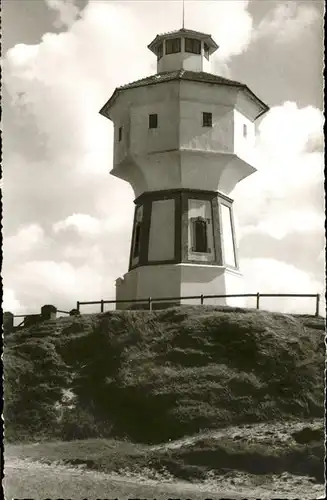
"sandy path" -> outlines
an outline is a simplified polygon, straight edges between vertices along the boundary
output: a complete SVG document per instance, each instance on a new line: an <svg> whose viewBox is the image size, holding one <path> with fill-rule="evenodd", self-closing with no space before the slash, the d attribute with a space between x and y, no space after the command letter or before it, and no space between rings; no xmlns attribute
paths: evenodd
<svg viewBox="0 0 327 500"><path fill-rule="evenodd" d="M121 500L132 498L143 498L161 500L172 498L202 500L206 498L240 498L225 492L215 493L195 488L187 484L163 484L147 481L147 485L141 481L132 480L117 477L98 472L75 469L54 465L49 465L21 460L11 460L5 462L5 476L4 481L5 499L10 500L14 498L33 498L34 500L47 498L84 499L93 499L117 498Z"/></svg>
<svg viewBox="0 0 327 500"><path fill-rule="evenodd" d="M246 487L241 478L235 485L227 484L221 481L210 484L192 484L181 482L167 483L138 479L132 479L96 472L56 465L49 465L17 459L8 459L5 464L5 476L4 481L5 499L9 500L13 498L54 499L58 498L71 499L103 499L116 498L120 500L135 498L166 500L176 498L183 500L225 499L258 498L264 499L273 498L289 498L316 499L323 494L323 485L301 484L301 477L298 484L288 484L279 482L272 488L267 489L260 487L252 488Z"/></svg>

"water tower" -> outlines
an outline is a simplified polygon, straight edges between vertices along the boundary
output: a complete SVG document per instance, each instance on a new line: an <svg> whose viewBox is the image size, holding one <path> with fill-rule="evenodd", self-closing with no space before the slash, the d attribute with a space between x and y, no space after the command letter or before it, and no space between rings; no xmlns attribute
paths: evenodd
<svg viewBox="0 0 327 500"><path fill-rule="evenodd" d="M210 57L219 48L210 35L185 28L156 36L147 47L157 56L157 73L118 88L99 112L114 123L114 159L111 174L130 183L135 193L135 211L128 272L116 281L116 300L214 294L231 294L244 293L239 265L233 218L233 201L229 196L236 184L256 171L253 159L253 150L255 138L255 120L269 109L246 85L210 73ZM210 303L243 305L240 299L215 299ZM130 307L130 304L121 304L119 308ZM198 303L190 299L191 304Z"/></svg>

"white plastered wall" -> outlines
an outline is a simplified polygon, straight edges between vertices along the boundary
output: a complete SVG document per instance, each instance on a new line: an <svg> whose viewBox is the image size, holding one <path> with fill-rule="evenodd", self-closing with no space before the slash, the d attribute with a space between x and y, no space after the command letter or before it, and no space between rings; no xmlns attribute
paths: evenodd
<svg viewBox="0 0 327 500"><path fill-rule="evenodd" d="M243 288L243 279L241 274L237 271L227 269L222 266L215 266L196 264L169 264L165 265L160 265L146 266L134 269L125 275L123 279L119 282L117 293L117 297L127 299L132 298L145 299L149 297L156 298L187 296L214 295L239 294L244 293ZM216 299L206 299L204 304L219 305L244 306L244 298L218 298ZM180 301L183 304L188 304L195 305L200 303L200 298ZM129 308L131 304L125 304L116 308Z"/></svg>

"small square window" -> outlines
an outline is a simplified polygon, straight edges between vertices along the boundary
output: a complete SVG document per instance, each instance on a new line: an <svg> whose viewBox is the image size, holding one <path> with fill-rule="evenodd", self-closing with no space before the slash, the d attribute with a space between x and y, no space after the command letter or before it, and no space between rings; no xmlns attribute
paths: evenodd
<svg viewBox="0 0 327 500"><path fill-rule="evenodd" d="M247 125L245 124L243 124L243 137L246 138L248 134L248 132Z"/></svg>
<svg viewBox="0 0 327 500"><path fill-rule="evenodd" d="M159 127L158 126L158 115L156 114L150 114L149 117L149 127L150 129Z"/></svg>
<svg viewBox="0 0 327 500"><path fill-rule="evenodd" d="M118 136L118 141L120 142L122 139L122 127L119 127Z"/></svg>
<svg viewBox="0 0 327 500"><path fill-rule="evenodd" d="M212 127L212 113L207 112L203 112L203 127Z"/></svg>

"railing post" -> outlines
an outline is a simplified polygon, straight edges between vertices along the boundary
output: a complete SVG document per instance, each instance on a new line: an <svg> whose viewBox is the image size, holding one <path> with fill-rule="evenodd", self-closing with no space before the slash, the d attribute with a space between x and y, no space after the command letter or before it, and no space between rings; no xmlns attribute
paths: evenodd
<svg viewBox="0 0 327 500"><path fill-rule="evenodd" d="M77 301L77 305L76 309L79 311L80 311L80 303L81 302Z"/></svg>
<svg viewBox="0 0 327 500"><path fill-rule="evenodd" d="M320 294L317 294L316 297L316 310L315 315L318 316L319 316L319 308L320 298Z"/></svg>
<svg viewBox="0 0 327 500"><path fill-rule="evenodd" d="M260 298L260 294L259 291L256 295L256 308L259 309L259 302Z"/></svg>
<svg viewBox="0 0 327 500"><path fill-rule="evenodd" d="M100 305L100 309L101 313L104 312L104 302L105 301L101 300Z"/></svg>
<svg viewBox="0 0 327 500"><path fill-rule="evenodd" d="M152 300L150 296L148 299L149 309L149 311L152 311Z"/></svg>
<svg viewBox="0 0 327 500"><path fill-rule="evenodd" d="M201 301L201 305L203 305L204 301L204 297L202 293L200 297Z"/></svg>

